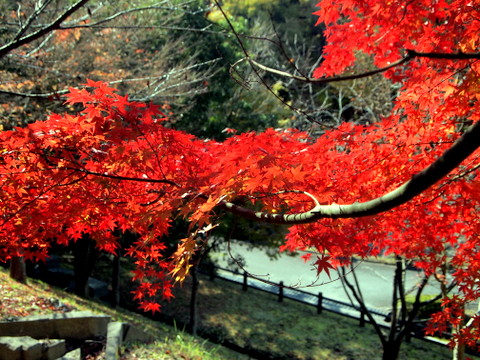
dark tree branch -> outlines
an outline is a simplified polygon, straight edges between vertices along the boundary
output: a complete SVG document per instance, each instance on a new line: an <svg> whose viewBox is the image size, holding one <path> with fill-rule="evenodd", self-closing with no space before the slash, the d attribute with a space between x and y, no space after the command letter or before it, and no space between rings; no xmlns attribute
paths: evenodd
<svg viewBox="0 0 480 360"><path fill-rule="evenodd" d="M407 53L411 58L419 57L424 58L436 59L453 60L459 60L480 59L480 53L465 53L461 52L457 53L436 53L434 52L424 53L413 50L406 49Z"/></svg>
<svg viewBox="0 0 480 360"><path fill-rule="evenodd" d="M62 26L61 29L87 28L96 27L100 27L98 26L112 21L119 17L132 13L136 12L140 12L148 10L168 10L172 11L175 9L171 7L157 6L149 6L134 8L129 9L118 12L110 16L92 23L80 24Z"/></svg>
<svg viewBox="0 0 480 360"><path fill-rule="evenodd" d="M387 66L370 71L350 75L322 78L314 78L296 75L266 66L254 60L247 56L234 64L237 65L243 61L247 61L252 65L264 71L284 77L287 77L302 82L314 84L324 84L328 83L352 80L368 77L385 72L390 69L401 65L415 58L427 58L441 60L466 60L473 59L480 60L480 53L461 53L463 52L455 53L425 53L417 52L414 50L406 50L407 56Z"/></svg>
<svg viewBox="0 0 480 360"><path fill-rule="evenodd" d="M429 280L429 276L424 276L421 281L419 285L415 296L415 300L413 304L412 308L409 312L404 325L404 331L398 334L398 340L401 340L411 328L421 308L426 303L421 302L421 296Z"/></svg>
<svg viewBox="0 0 480 360"><path fill-rule="evenodd" d="M143 178L131 177L116 175L105 173L99 173L90 171L85 169L79 168L63 167L65 168L57 168L60 170L64 169L67 170L74 171L89 175L123 181L147 182L150 183L161 183L178 187L180 187L180 185L171 180L163 179L157 179Z"/></svg>
<svg viewBox="0 0 480 360"><path fill-rule="evenodd" d="M85 5L89 0L80 0L73 5L55 20L50 24L29 35L20 38L16 40L15 39L6 44L0 48L0 58L4 57L10 52L22 46L42 37L55 30L58 30L61 26L62 22L66 20L70 16Z"/></svg>
<svg viewBox="0 0 480 360"><path fill-rule="evenodd" d="M279 70L271 68L259 63L251 58L245 58L241 60L248 61L251 65L256 67L267 72L281 76L290 78L299 81L307 83L316 84L322 84L352 80L368 77L378 74L382 73L390 69L402 65L414 58L408 54L407 56L385 67L357 74L341 76L322 78L313 78L295 75Z"/></svg>
<svg viewBox="0 0 480 360"><path fill-rule="evenodd" d="M400 297L401 307L401 322L405 322L407 318L407 305L406 301L405 282L405 271L406 273L405 259L404 259L397 255L397 261L396 259L397 265L398 277L398 288Z"/></svg>
<svg viewBox="0 0 480 360"><path fill-rule="evenodd" d="M321 126L326 128L327 127L316 120L304 111L301 109L296 107L285 101L269 86L261 75L256 67L251 66L252 70L263 86L274 96L282 103L293 111L301 114L307 118L308 120ZM245 55L245 59L251 60L249 53L241 38L241 36L236 30L230 20L217 0L214 0L216 5L222 13L230 28L234 34L240 47L242 51ZM234 66L241 62L245 60L243 58L230 67L230 74L232 74Z"/></svg>
<svg viewBox="0 0 480 360"><path fill-rule="evenodd" d="M346 276L345 268L343 265L341 268L342 273L341 280L349 289L356 300L360 307L362 312L366 315L370 322L373 326L384 348L387 344L387 340L380 326L375 319L372 314L367 307L361 296L358 292L359 288L357 288L349 282ZM355 268L351 267L353 273Z"/></svg>

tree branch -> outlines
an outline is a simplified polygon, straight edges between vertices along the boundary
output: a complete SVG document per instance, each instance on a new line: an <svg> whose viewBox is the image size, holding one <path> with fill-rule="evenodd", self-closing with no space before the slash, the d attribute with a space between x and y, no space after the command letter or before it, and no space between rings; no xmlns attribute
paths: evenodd
<svg viewBox="0 0 480 360"><path fill-rule="evenodd" d="M267 72L275 74L281 76L290 78L299 81L307 83L316 84L323 84L335 82L345 81L358 79L372 76L381 73L410 61L413 57L409 55L385 67L357 74L341 76L322 78L313 78L295 75L279 70L271 68L259 63L251 58L245 58L241 61L248 61L251 65L256 67ZM239 62L235 63L238 64Z"/></svg>
<svg viewBox="0 0 480 360"><path fill-rule="evenodd" d="M146 182L151 183L162 183L178 187L180 187L180 185L170 180L164 179L156 179L144 178L130 177L110 174L106 173L102 173L94 172L84 169L78 168L64 167L62 168L57 168L60 170L64 169L67 170L79 172L85 174L94 176L107 178L124 181Z"/></svg>
<svg viewBox="0 0 480 360"><path fill-rule="evenodd" d="M44 2L37 8L38 2L35 7L36 7L35 11L31 14L24 24L23 23L21 27L18 31L13 41L18 41L28 29L32 24L35 19L40 15L51 2L53 0L49 0Z"/></svg>
<svg viewBox="0 0 480 360"><path fill-rule="evenodd" d="M168 72L158 76L152 76L137 78L128 78L106 82L111 85L122 83L121 84L132 82L143 82L158 81L162 79L167 80L177 77L180 78L182 74L184 74L190 70L194 70L198 68L213 64L219 61L220 57L214 59L194 64L181 68L173 68ZM0 89L0 94L19 97L41 99L52 99L65 100L64 95L70 92L69 88L45 93L27 93ZM189 85L207 80L209 80L215 73L208 73L206 76L198 79L187 81L183 81L180 83L175 83L167 87L157 86L156 90L152 94L148 94L140 98L135 96L135 94L131 94L130 98L135 101L147 101L156 96L161 92L164 92L175 87L181 87L179 86ZM166 96L180 96L183 94L169 94Z"/></svg>
<svg viewBox="0 0 480 360"><path fill-rule="evenodd" d="M252 65L264 71L284 77L287 77L302 82L314 84L324 84L328 83L352 80L368 77L384 72L390 69L401 65L415 58L423 58L451 60L457 60L480 59L480 53L422 53L406 49L407 56L387 66L373 70L357 74L323 78L314 78L296 75L266 66L248 57L246 57L236 62L233 66L235 66L244 61L248 61Z"/></svg>
<svg viewBox="0 0 480 360"><path fill-rule="evenodd" d="M367 307L363 299L357 291L360 288L355 288L347 279L344 266L340 267L342 272L341 280L349 289L353 295L362 311L367 317L374 328L384 348L387 344L387 340L379 325L373 316L371 312ZM354 269L351 265L351 271L354 272Z"/></svg>
<svg viewBox="0 0 480 360"><path fill-rule="evenodd" d="M354 218L378 214L392 209L409 201L431 187L457 167L480 146L480 122L477 122L466 131L460 138L435 161L422 171L412 176L410 180L392 191L382 196L366 202L341 205L337 204L325 205L317 205L310 211L292 214L276 214L264 212L258 212L227 202L223 202L218 205L231 213L247 218L268 223L285 224L301 224L314 222L323 218Z"/></svg>
<svg viewBox="0 0 480 360"><path fill-rule="evenodd" d="M436 53L432 52L426 53L418 52L414 50L406 49L407 53L411 58L420 57L434 59L457 60L480 59L480 53L464 53L460 51L459 53Z"/></svg>
<svg viewBox="0 0 480 360"><path fill-rule="evenodd" d="M0 48L0 59L6 55L10 52L47 34L51 32L60 28L62 22L67 19L67 18L85 5L89 0L80 0L75 4L73 5L49 25L40 29L32 34L28 35L16 40L15 39Z"/></svg>
<svg viewBox="0 0 480 360"><path fill-rule="evenodd" d="M135 12L140 12L148 10L159 10L157 9L166 10L174 10L174 8L155 5L151 5L153 6L148 6L135 8L131 8L126 10L120 11L112 15L100 20L91 23L62 26L62 29L87 28L96 27L103 24L114 20L119 17ZM166 1L162 1L161 4L166 3Z"/></svg>
<svg viewBox="0 0 480 360"><path fill-rule="evenodd" d="M69 92L69 90L67 89L52 92L46 93L26 93L4 90L0 89L0 94L11 96L40 99L53 99L57 98L60 100L64 100L63 95Z"/></svg>

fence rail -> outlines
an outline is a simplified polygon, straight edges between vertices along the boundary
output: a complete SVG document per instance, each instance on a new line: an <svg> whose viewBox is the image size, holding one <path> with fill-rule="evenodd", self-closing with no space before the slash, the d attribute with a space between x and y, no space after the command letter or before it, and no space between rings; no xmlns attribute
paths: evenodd
<svg viewBox="0 0 480 360"><path fill-rule="evenodd" d="M284 286L283 280L278 283L263 281L250 276L245 272L242 273L213 265L199 271L209 276L212 281L217 278L242 285L242 290L247 291L251 288L266 292L277 296L277 300L282 303L283 299L288 299L308 305L316 307L317 314L321 314L323 310L325 310L354 319L359 320L359 326L363 327L366 323L370 323L365 314L360 308L349 303L333 299L323 296L322 292L316 294L302 290ZM390 324L388 318L390 314L385 311L368 307L369 312L372 314L378 324L385 328L389 328ZM447 343L436 338L422 335L415 331L411 336L428 342L446 346Z"/></svg>
<svg viewBox="0 0 480 360"><path fill-rule="evenodd" d="M283 299L288 299L312 306L316 307L318 314L321 314L324 309L332 312L359 320L362 326L366 323L365 315L360 308L349 303L325 297L322 292L316 294L306 291L285 286L282 280L278 283L263 281L250 276L247 272L240 273L232 270L216 266L214 266L203 272L209 275L211 280L218 278L235 283L242 283L242 290L247 291L249 287L272 294L276 295L279 302L283 302ZM382 325L389 326L385 320L389 315L387 312L376 309L368 308L368 309Z"/></svg>

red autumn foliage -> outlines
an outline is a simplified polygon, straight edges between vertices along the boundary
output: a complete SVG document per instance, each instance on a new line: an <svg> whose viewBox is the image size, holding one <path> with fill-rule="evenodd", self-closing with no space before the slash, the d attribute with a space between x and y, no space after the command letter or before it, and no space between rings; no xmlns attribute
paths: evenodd
<svg viewBox="0 0 480 360"><path fill-rule="evenodd" d="M0 172L1 256L5 259L17 254L42 259L53 242L64 244L88 232L102 249L114 252L118 245L113 231L132 231L140 236L126 253L136 259L135 279L141 281L136 296L145 310L160 310L153 300L158 293L171 298L171 276L180 281L186 276L193 256L201 244L197 240L198 233L220 221L220 210L235 211L235 201L249 202L260 212L278 214L269 218L292 225L284 249L316 249L320 255L318 271L327 271L342 259L393 253L412 259L428 274L434 274L447 263L458 285L459 294L444 303L444 311L436 316L430 331L458 321L458 308L479 298L480 258L480 221L478 215L480 196L478 177L479 151L475 152L451 173L410 201L382 214L348 219L323 219L305 224L301 214L321 205L353 204L375 199L399 187L442 156L470 125L478 122L478 59L473 56L478 49L480 9L469 1L325 1L319 3L318 20L327 24L326 58L314 74L318 77L330 76L347 71L358 51L372 55L377 66L383 67L405 58L401 65L387 70L384 75L401 85L392 114L379 123L367 126L345 123L316 139L296 130L273 130L233 135L224 142L206 141L163 126L164 114L154 105L130 101L103 83L90 81L81 89L71 89L68 102L84 107L78 115L51 115L48 120L0 134ZM182 240L173 256L166 259L164 239L174 218L183 217L190 222L191 236ZM466 343L473 343L478 335L478 318L476 314L473 325L456 336ZM257 220L265 220L262 214L256 213ZM296 214L286 219L279 214Z"/></svg>

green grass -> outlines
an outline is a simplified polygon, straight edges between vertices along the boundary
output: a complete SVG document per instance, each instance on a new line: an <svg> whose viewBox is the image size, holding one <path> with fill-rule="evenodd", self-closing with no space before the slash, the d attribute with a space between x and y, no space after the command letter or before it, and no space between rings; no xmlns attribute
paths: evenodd
<svg viewBox="0 0 480 360"><path fill-rule="evenodd" d="M380 343L371 326L367 324L364 328L358 327L358 321L344 317L325 311L320 315L316 314L316 308L286 299L278 304L276 296L252 289L242 292L240 284L235 284L217 279L213 282L201 277L199 296L199 326L201 331L206 332L220 340L261 353L261 358L292 359L374 360L381 359L382 352ZM128 322L137 326L154 336L157 340L151 344L126 344L123 350L122 360L144 359L229 360L243 360L247 357L198 337L194 337L176 328L122 309L114 310L103 304L82 299L45 284L31 280L29 287L10 281L5 272L0 272L0 318L7 318L23 316L33 313L46 313L52 311L48 305L48 299L54 298L74 309L87 310L110 315L114 320ZM411 359L434 360L451 359L451 351L447 348L415 339L409 344L403 343L400 359ZM166 315L177 317L177 323L188 322L189 286L188 282L175 290L176 298L162 309ZM6 308L7 299L21 301Z"/></svg>
<svg viewBox="0 0 480 360"><path fill-rule="evenodd" d="M217 279L213 282L203 278L201 282L199 292L199 328L216 336L220 339L242 347L254 349L275 358L294 359L345 359L368 360L381 359L382 354L380 342L372 327L367 324L365 328L358 327L358 321L325 311L319 316L315 308L286 299L283 303L277 303L276 296L252 289L242 292L240 284L235 284ZM428 360L451 359L452 355L450 349L413 338L411 343L402 345L400 359L417 359ZM164 312L184 322L188 322L189 284L175 290L176 298L169 304L164 305Z"/></svg>
<svg viewBox="0 0 480 360"><path fill-rule="evenodd" d="M138 343L130 343L124 348L123 353L122 360L133 359L175 359L179 358L184 359L212 360L223 359L229 359L238 358L232 352L229 353L219 345L214 345L205 340L201 340L188 335L179 330L175 337L165 337L165 339L156 341L150 344Z"/></svg>

